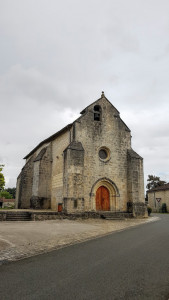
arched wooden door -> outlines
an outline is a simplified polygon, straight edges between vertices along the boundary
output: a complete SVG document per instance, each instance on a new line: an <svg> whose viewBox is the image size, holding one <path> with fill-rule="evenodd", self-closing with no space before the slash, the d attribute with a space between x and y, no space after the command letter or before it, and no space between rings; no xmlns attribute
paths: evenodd
<svg viewBox="0 0 169 300"><path fill-rule="evenodd" d="M101 210L105 211L109 211L110 209L110 200L109 191L105 186L101 186L97 189L96 194L96 210L103 211Z"/></svg>

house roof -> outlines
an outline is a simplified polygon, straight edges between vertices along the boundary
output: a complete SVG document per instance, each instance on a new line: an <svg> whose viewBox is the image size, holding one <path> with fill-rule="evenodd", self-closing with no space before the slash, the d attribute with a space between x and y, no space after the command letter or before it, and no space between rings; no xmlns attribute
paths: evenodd
<svg viewBox="0 0 169 300"><path fill-rule="evenodd" d="M35 147L29 154L24 157L24 159L26 159L31 155L40 147L44 144L45 144L52 141L53 140L57 137L61 135L72 127L72 123L70 124L69 124L63 128L59 131L52 135L48 138L44 140Z"/></svg>
<svg viewBox="0 0 169 300"><path fill-rule="evenodd" d="M130 157L138 159L144 159L139 155L131 148L132 149L128 149L127 151L130 156Z"/></svg>
<svg viewBox="0 0 169 300"><path fill-rule="evenodd" d="M0 202L15 202L15 199L6 199L2 197L1 199L0 197Z"/></svg>
<svg viewBox="0 0 169 300"><path fill-rule="evenodd" d="M162 186L159 186L155 188L151 189L147 191L148 193L152 192L165 190L169 190L169 183L166 184Z"/></svg>
<svg viewBox="0 0 169 300"><path fill-rule="evenodd" d="M34 162L39 161L42 159L47 149L47 147L46 147L42 148L42 149L34 160Z"/></svg>

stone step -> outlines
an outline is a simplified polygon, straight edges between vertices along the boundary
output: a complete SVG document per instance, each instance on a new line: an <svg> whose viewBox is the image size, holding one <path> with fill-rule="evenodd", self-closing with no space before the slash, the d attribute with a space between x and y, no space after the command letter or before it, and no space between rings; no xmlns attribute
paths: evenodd
<svg viewBox="0 0 169 300"><path fill-rule="evenodd" d="M6 216L6 221L30 221L31 219L31 215L27 212L17 212L19 213L13 212L8 212Z"/></svg>
<svg viewBox="0 0 169 300"><path fill-rule="evenodd" d="M27 216L31 214L27 213L26 214L24 213L25 214L17 213L8 213L7 211L7 215L10 216Z"/></svg>
<svg viewBox="0 0 169 300"><path fill-rule="evenodd" d="M109 220L125 220L125 218L123 217L107 217L104 219Z"/></svg>
<svg viewBox="0 0 169 300"><path fill-rule="evenodd" d="M22 219L20 218L16 219L10 218L8 219L7 217L6 221L17 221L15 222L19 221L17 222L22 221L31 221L30 217L29 219Z"/></svg>
<svg viewBox="0 0 169 300"><path fill-rule="evenodd" d="M6 218L6 221L31 221L31 219L29 218Z"/></svg>
<svg viewBox="0 0 169 300"><path fill-rule="evenodd" d="M24 210L26 211L22 210L17 209L19 210L14 210L12 209L10 210L5 211L9 214L30 214L30 211Z"/></svg>
<svg viewBox="0 0 169 300"><path fill-rule="evenodd" d="M30 214L23 214L25 215L19 214L8 214L7 212L7 216L10 217L30 217Z"/></svg>
<svg viewBox="0 0 169 300"><path fill-rule="evenodd" d="M123 212L101 212L100 215L101 218L109 220L123 220L127 218L132 218L132 214L127 213Z"/></svg>

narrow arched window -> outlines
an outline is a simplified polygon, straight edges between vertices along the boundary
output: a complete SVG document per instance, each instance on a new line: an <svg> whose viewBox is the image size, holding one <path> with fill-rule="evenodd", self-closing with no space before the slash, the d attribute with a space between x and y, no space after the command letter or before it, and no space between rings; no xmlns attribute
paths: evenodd
<svg viewBox="0 0 169 300"><path fill-rule="evenodd" d="M101 121L101 107L99 105L95 105L94 108L94 120L97 121Z"/></svg>

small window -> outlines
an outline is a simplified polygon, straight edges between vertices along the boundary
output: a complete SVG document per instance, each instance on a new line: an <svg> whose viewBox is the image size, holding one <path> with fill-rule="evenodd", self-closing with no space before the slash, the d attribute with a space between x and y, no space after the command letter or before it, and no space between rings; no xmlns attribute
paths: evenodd
<svg viewBox="0 0 169 300"><path fill-rule="evenodd" d="M94 120L97 121L101 121L101 107L99 105L95 105L94 108Z"/></svg>
<svg viewBox="0 0 169 300"><path fill-rule="evenodd" d="M78 199L74 200L74 208L77 208L77 200Z"/></svg>
<svg viewBox="0 0 169 300"><path fill-rule="evenodd" d="M110 150L106 147L101 147L99 150L98 154L100 159L101 160L105 162L109 160L110 158Z"/></svg>
<svg viewBox="0 0 169 300"><path fill-rule="evenodd" d="M99 156L100 158L105 160L108 156L107 151L105 149L101 149L99 152Z"/></svg>

